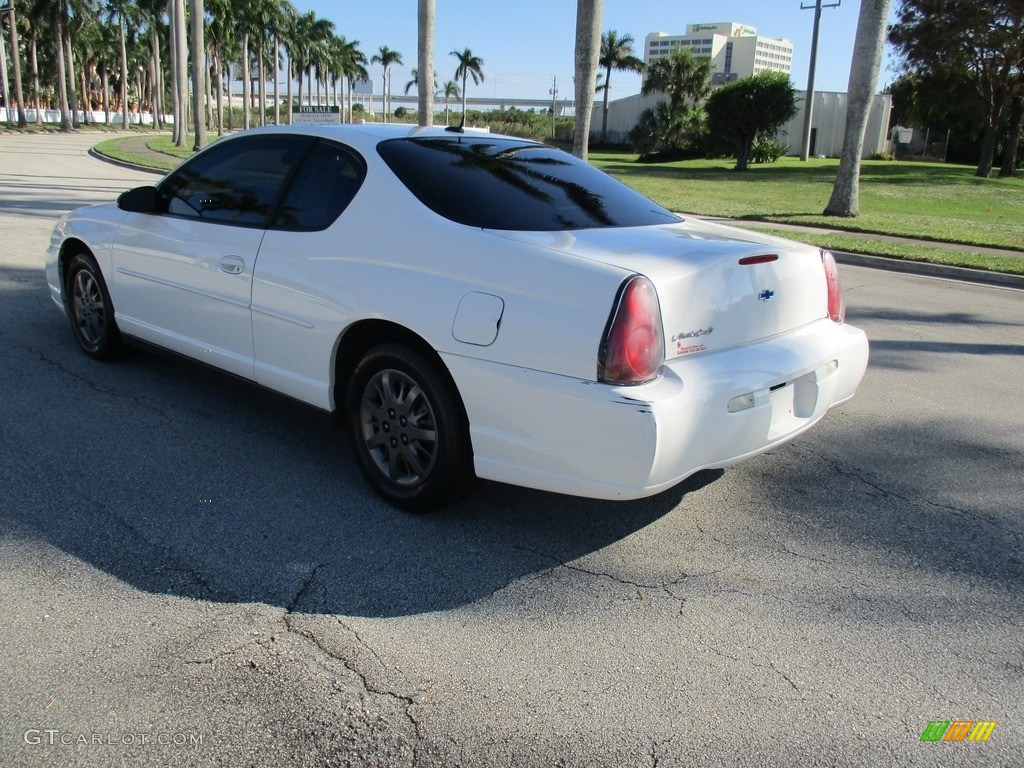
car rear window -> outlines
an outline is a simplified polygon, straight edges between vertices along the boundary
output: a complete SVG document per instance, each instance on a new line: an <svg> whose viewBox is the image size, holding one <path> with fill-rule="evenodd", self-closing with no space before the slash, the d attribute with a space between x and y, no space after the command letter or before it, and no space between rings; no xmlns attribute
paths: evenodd
<svg viewBox="0 0 1024 768"><path fill-rule="evenodd" d="M383 142L377 147L381 156L396 175L422 203L444 217L466 225L488 229L523 231L555 231L607 227L625 227L676 222L680 218L603 172L565 152L540 144L498 137L458 135L453 137L398 139Z"/></svg>

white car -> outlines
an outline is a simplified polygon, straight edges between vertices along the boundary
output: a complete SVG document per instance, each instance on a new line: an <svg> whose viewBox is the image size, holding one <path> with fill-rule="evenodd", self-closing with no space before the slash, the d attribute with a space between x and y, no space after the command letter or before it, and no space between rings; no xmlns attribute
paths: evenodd
<svg viewBox="0 0 1024 768"><path fill-rule="evenodd" d="M263 128L224 138L184 163L156 185L126 191L115 203L81 209L63 217L53 232L45 270L52 299L68 316L79 346L94 359L110 359L133 340L171 350L344 417L354 454L371 487L398 507L425 511L465 492L475 477L599 499L636 499L670 488L700 469L725 467L794 438L853 395L867 367L868 343L862 331L846 324L837 268L831 255L817 248L678 217L584 162L541 143L473 131L368 125Z"/></svg>

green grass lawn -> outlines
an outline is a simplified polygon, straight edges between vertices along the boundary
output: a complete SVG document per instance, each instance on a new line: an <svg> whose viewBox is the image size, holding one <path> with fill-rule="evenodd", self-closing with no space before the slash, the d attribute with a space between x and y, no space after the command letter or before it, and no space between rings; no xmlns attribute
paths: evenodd
<svg viewBox="0 0 1024 768"><path fill-rule="evenodd" d="M975 178L971 167L932 163L885 161L865 161L862 166L860 192L860 215L853 219L821 216L832 190L838 166L836 159L812 159L802 164L797 158L785 158L774 164L752 166L747 172L735 172L732 160L705 160L655 164L635 163L635 154L591 153L590 161L671 210L697 214L841 229L1002 248L1024 250L1024 178L984 179Z"/></svg>

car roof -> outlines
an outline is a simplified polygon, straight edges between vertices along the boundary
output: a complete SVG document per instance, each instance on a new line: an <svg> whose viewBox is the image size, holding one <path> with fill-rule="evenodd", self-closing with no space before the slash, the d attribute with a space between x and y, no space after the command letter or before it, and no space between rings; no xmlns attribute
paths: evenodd
<svg viewBox="0 0 1024 768"><path fill-rule="evenodd" d="M271 125L238 132L234 136L263 133L299 134L319 137L362 146L375 145L385 140L404 138L497 139L519 142L525 144L538 144L532 140L492 133L485 129L467 128L463 129L439 127L422 127L408 124L360 123L355 124L311 125Z"/></svg>

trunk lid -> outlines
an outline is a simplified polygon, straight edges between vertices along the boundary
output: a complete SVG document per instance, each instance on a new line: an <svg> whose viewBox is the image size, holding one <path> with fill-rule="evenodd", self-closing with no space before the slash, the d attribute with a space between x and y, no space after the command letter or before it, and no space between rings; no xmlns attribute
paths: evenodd
<svg viewBox="0 0 1024 768"><path fill-rule="evenodd" d="M660 226L598 229L555 232L528 232L492 231L495 235L611 265L649 277L657 289L665 332L666 359L740 346L790 331L827 316L827 287L820 252L816 247L689 218L682 223Z"/></svg>

